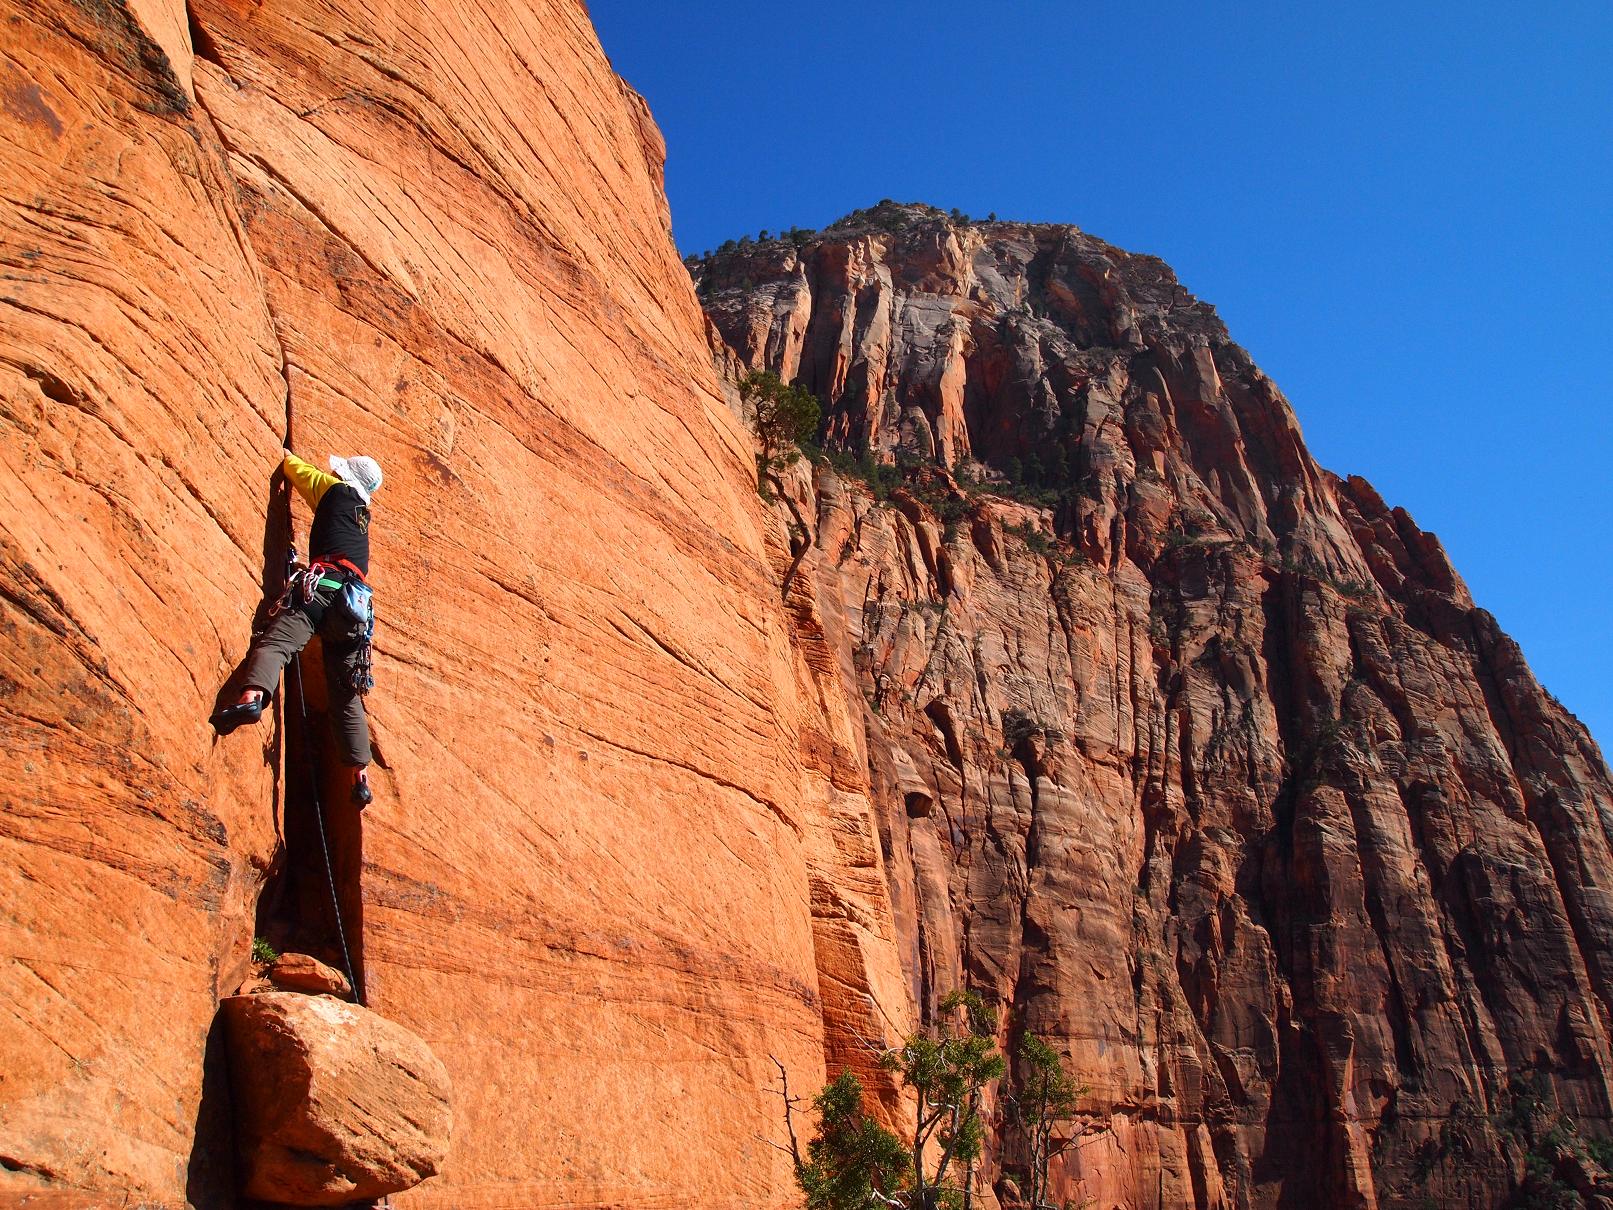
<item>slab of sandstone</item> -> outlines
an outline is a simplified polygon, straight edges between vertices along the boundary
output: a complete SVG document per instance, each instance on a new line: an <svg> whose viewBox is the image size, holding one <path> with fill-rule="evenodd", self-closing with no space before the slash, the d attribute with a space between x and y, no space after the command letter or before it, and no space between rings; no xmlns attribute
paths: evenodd
<svg viewBox="0 0 1613 1210"><path fill-rule="evenodd" d="M327 998L287 992L235 996L222 1001L244 1192L247 1196L289 1205L334 1205L379 1197L407 1189L436 1174L447 1155L450 1127L448 1072L423 1041L402 1027L362 1007Z"/></svg>
<svg viewBox="0 0 1613 1210"><path fill-rule="evenodd" d="M315 995L322 994L346 997L352 993L345 974L306 954L286 953L281 955L271 964L266 973L269 981L276 989Z"/></svg>

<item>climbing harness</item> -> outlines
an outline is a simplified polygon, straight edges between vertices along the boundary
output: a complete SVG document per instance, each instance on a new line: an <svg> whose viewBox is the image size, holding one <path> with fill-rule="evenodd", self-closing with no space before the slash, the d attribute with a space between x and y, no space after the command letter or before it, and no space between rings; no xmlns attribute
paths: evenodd
<svg viewBox="0 0 1613 1210"><path fill-rule="evenodd" d="M339 568L356 577L359 581L368 584L367 575L355 564L345 558L327 555L314 558L312 562L332 568Z"/></svg>
<svg viewBox="0 0 1613 1210"><path fill-rule="evenodd" d="M335 610L333 638L360 644L351 662L349 687L363 697L374 687L373 668L373 640L375 621L373 592L363 572L345 558L317 558L305 567L300 564L294 545L290 552L285 588L266 614L266 621L294 605L305 607L315 604L315 594L323 590L336 594L324 608L323 615Z"/></svg>

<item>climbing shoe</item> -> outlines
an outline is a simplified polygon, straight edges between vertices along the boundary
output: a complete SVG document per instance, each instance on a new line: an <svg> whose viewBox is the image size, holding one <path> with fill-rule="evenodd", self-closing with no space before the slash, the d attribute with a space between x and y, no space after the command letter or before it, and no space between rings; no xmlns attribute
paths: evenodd
<svg viewBox="0 0 1613 1210"><path fill-rule="evenodd" d="M268 700L267 694L258 691L255 697L250 700L238 702L216 712L212 720L215 729L219 735L228 735L240 726L257 723L260 719Z"/></svg>
<svg viewBox="0 0 1613 1210"><path fill-rule="evenodd" d="M367 779L367 774L364 768L354 769L351 793L351 801L361 810L371 803L373 799L373 795Z"/></svg>

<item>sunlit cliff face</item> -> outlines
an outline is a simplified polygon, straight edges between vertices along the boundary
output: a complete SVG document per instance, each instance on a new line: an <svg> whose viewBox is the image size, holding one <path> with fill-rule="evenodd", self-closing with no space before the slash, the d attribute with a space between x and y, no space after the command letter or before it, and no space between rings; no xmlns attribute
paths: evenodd
<svg viewBox="0 0 1613 1210"><path fill-rule="evenodd" d="M454 1114L447 1164L399 1207L790 1205L775 1059L804 1093L849 1065L893 1124L912 1110L875 1061L962 984L1000 1009L1005 1049L1026 1029L1049 1039L1091 1090L1058 1191L1121 1206L1367 1204L1423 1195L1497 1205L1509 1184L1511 1077L1530 1072L1587 1133L1607 1120L1607 772L1587 735L1536 687L1515 647L1469 601L1436 542L1370 491L1314 467L1283 398L1163 267L1067 230L890 217L706 267L699 298L669 239L658 135L642 101L613 76L578 3L437 5L10 2L0 163L0 417L11 473L0 488L0 846L0 1190L80 1205L231 1206L237 1193L214 1009L247 976L253 935L284 929L319 950L329 892L304 845L323 689L309 661L309 727L282 705L260 727L217 740L206 723L305 517L271 478L285 436L307 455L361 448L387 468L384 520L371 536L377 598L374 805L333 821L334 875L370 1007L425 1041L446 1067ZM788 510L756 494L754 451L711 360L713 329L725 367L771 365L826 401L826 444L914 466L884 503L849 474L798 463L788 486L815 539L787 594ZM985 1178L1007 1197L1020 1146L995 1107Z"/></svg>
<svg viewBox="0 0 1613 1210"><path fill-rule="evenodd" d="M819 527L806 590L826 631L845 618L843 650L861 692L905 969L922 1009L959 983L984 990L1005 1009L1004 1046L1022 1029L1055 1039L1091 1087L1083 1141L1063 1167L1064 1192L1108 1205L1378 1204L1421 1195L1503 1203L1530 1132L1515 1125L1534 1081L1590 1135L1606 1130L1608 918L1591 869L1605 869L1608 772L1588 734L1535 684L1517 648L1472 601L1437 541L1358 479L1340 480L1313 464L1286 400L1166 267L1066 227L954 222L925 207L882 206L793 240L729 249L692 267L702 301L741 366L768 366L815 389L825 401L824 445L846 452L813 476ZM994 1163L1013 1177L1019 1141L1002 1121ZM1589 1181L1565 1153L1556 1179Z"/></svg>

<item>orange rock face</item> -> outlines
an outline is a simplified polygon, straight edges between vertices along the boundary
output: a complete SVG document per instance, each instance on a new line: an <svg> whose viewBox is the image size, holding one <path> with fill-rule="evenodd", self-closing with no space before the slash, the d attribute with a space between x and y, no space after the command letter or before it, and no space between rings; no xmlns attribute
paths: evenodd
<svg viewBox="0 0 1613 1210"><path fill-rule="evenodd" d="M1502 1205L1526 1148L1505 1129L1534 1094L1592 1138L1612 1134L1613 915L1606 897L1613 784L1591 737L1535 683L1517 648L1473 602L1436 541L1357 478L1343 482L1314 466L1284 398L1163 266L1061 226L956 225L922 208L880 207L805 242L741 248L695 267L707 311L743 363L789 373L826 399L829 436L925 465L885 504L828 469L798 475L799 505L820 527L791 604L803 624L847 619L839 643L861 691L889 874L912 993L926 1015L946 989L968 983L1003 1007L1005 1048L1025 1029L1054 1041L1089 1087L1081 1143L1061 1166L1059 1189L1100 1206ZM999 483L1005 468L1032 475L1046 492L1024 504L958 485L935 461ZM1020 1141L999 1117L992 1163L1012 1178ZM1578 1188L1571 1155L1558 1176Z"/></svg>
<svg viewBox="0 0 1613 1210"><path fill-rule="evenodd" d="M205 720L247 641L252 610L284 560L285 496L269 482L283 434L308 456L363 450L387 468L372 535L379 614L373 717L376 801L358 820L325 788L345 930L370 1006L427 1040L456 1087L454 1144L443 1171L397 1205L768 1205L789 1200L770 1052L806 1087L824 1076L826 1020L908 1019L854 712L819 695L779 604L747 435L725 406L705 348L705 322L669 237L654 123L605 62L580 3L346 6L155 0L134 4L7 3L0 164L0 391L7 458L21 473L4 477L0 860L0 1191L47 1191L74 1204L231 1205L234 1185L217 1046L207 1045L217 995L240 984L254 931L339 965L311 813L306 734L319 728L318 660L308 662L309 729L289 684L273 720L215 742Z"/></svg>
<svg viewBox="0 0 1613 1210"><path fill-rule="evenodd" d="M274 847L274 775L265 733L232 745L211 745L206 720L216 685L244 639L263 560L267 466L285 415L279 348L225 163L176 67L148 26L123 5L5 5L6 57L0 68L0 426L10 472L0 490L0 785L0 996L6 1024L0 1032L0 1188L83 1187L181 1204L202 1095L204 1052L216 994L245 973L253 897Z"/></svg>

